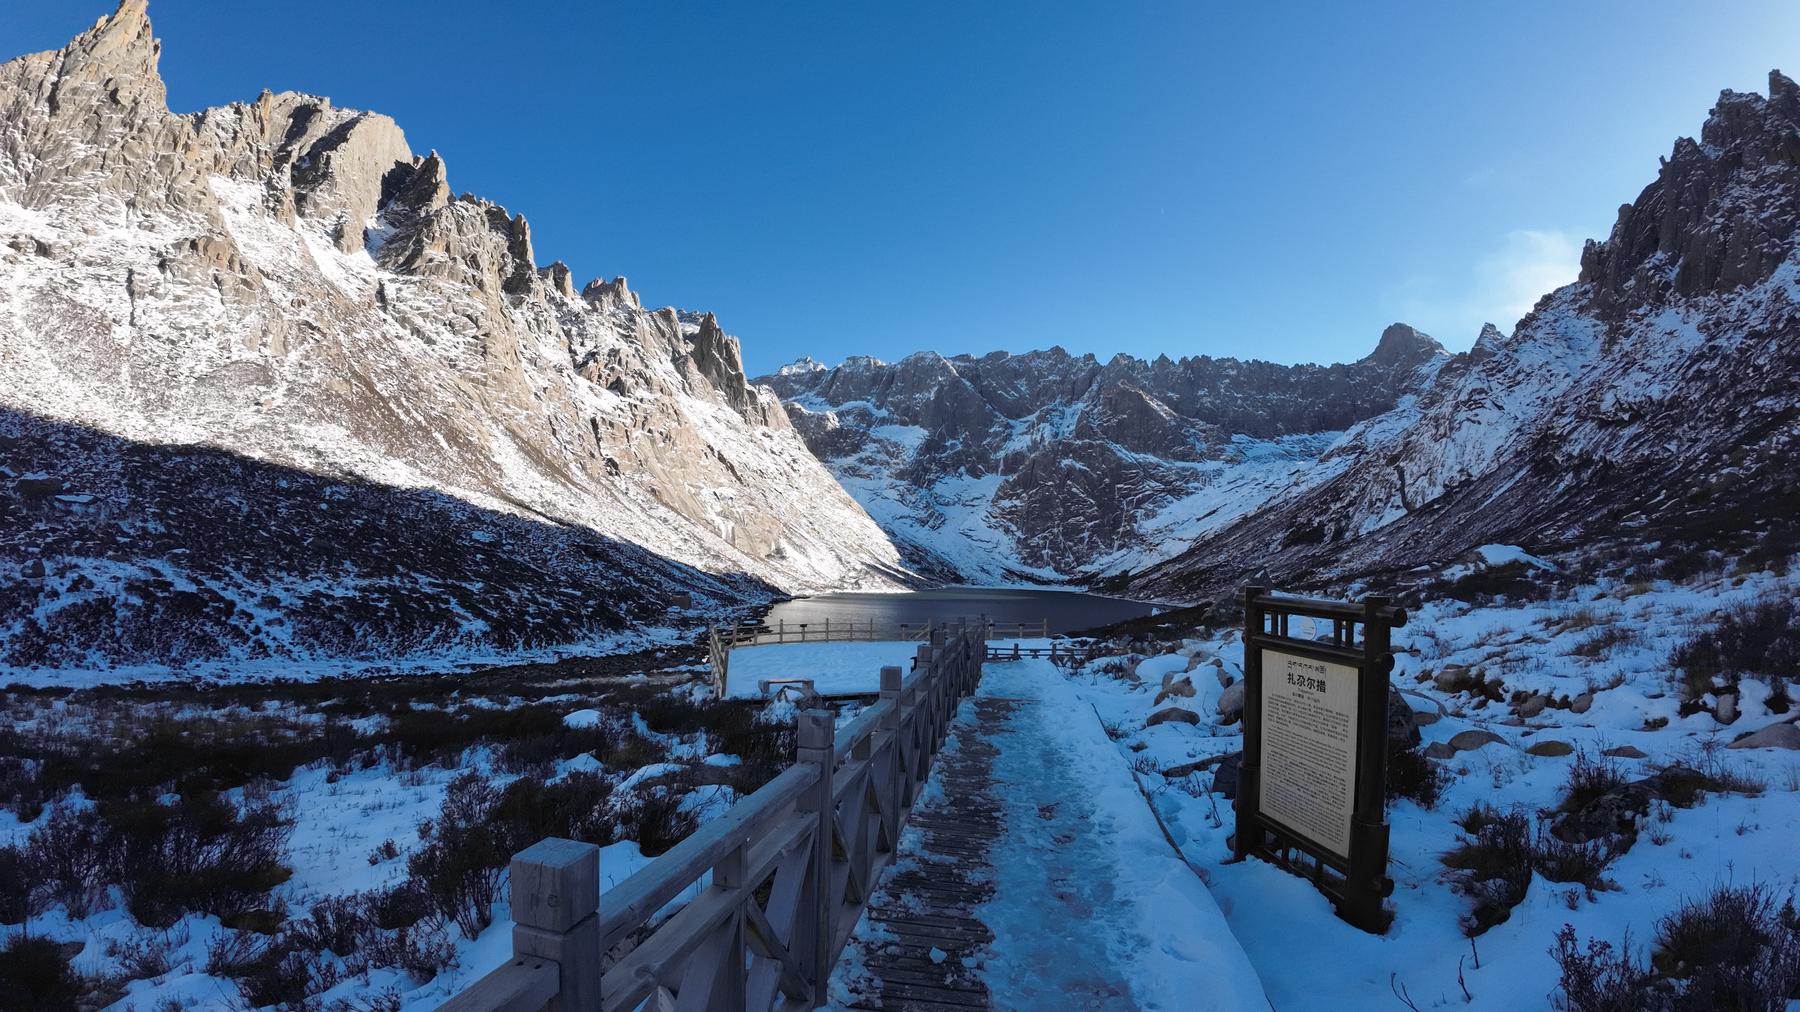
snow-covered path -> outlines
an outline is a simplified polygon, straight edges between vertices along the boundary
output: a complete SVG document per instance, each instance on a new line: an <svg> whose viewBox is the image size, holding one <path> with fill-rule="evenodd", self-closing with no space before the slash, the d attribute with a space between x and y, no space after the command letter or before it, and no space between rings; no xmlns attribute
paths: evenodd
<svg viewBox="0 0 1800 1012"><path fill-rule="evenodd" d="M990 725L980 742L992 747L991 780L981 810L999 820L1001 829L984 856L958 855L958 873L990 883L991 895L971 911L994 938L970 962L996 1009L1265 1009L1269 1007L1253 968L1197 874L1171 848L1096 715L1048 661L1024 661L986 666L977 699L965 702L955 725L956 748L968 748L981 699L1013 701L1008 720ZM876 920L862 923L833 991L837 1000L880 1009L880 1000L870 1000L873 957L902 944ZM884 887L944 858L924 852L926 835L911 825L902 839L902 859ZM938 787L936 772L913 817L928 822L950 809L969 807ZM904 903L907 899L889 894L876 903ZM967 867L969 861L984 861L979 873Z"/></svg>

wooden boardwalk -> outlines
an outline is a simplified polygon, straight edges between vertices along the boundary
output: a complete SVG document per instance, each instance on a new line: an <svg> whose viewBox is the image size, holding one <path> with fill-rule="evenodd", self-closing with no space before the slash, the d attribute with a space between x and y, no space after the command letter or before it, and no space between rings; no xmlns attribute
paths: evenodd
<svg viewBox="0 0 1800 1012"><path fill-rule="evenodd" d="M988 851L1005 829L993 791L994 737L1009 721L1021 701L980 696L971 701L973 722L956 721L957 748L942 755L932 777L937 787L909 819L904 859L887 874L850 946L859 950L865 975L852 988L857 997L850 1009L956 1012L989 1007L989 994L978 973L995 934L975 916L975 909L994 895Z"/></svg>

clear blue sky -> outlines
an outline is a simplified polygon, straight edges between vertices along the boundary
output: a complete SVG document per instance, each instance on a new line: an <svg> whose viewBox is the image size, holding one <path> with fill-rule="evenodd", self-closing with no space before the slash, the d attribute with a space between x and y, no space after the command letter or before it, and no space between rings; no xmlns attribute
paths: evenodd
<svg viewBox="0 0 1800 1012"><path fill-rule="evenodd" d="M1762 91L1771 66L1800 72L1800 5L1582 2L1267 5L1157 2L1029 3L608 3L316 0L303 4L152 0L172 104L178 112L255 96L264 87L310 91L394 116L417 151L440 150L454 188L492 198L531 219L539 261L567 260L578 279L624 273L649 304L713 310L742 343L753 375L795 358L1066 347L1074 351L1238 355L1286 361L1335 361L1365 355L1386 323L1403 319L1462 349L1486 318L1508 329L1538 293L1573 277L1581 240L1602 234L1651 177L1676 136L1695 134L1720 88ZM0 7L0 56L55 47L113 6L111 0L10 0Z"/></svg>

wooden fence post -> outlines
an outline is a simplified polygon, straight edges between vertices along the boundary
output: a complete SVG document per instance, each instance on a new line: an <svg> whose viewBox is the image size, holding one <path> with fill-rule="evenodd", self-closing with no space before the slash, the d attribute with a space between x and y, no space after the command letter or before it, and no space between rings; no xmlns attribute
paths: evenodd
<svg viewBox="0 0 1800 1012"><path fill-rule="evenodd" d="M832 969L831 950L834 934L832 918L833 797L832 777L835 745L835 719L832 711L815 709L802 712L797 718L797 763L815 763L820 771L815 787L802 797L796 808L801 812L816 813L817 821L814 832L811 885L811 909L806 912L809 944L799 952L807 978L813 986L812 1007L817 1008L825 1004Z"/></svg>
<svg viewBox="0 0 1800 1012"><path fill-rule="evenodd" d="M889 804L888 809L894 820L890 830L890 838L897 848L901 812L904 801L901 773L904 768L902 756L904 751L901 739L904 715L901 694L903 674L899 666L887 666L880 670L880 700L890 703L890 708L883 718L882 730L889 740L889 760L886 771L887 781L885 788Z"/></svg>
<svg viewBox="0 0 1800 1012"><path fill-rule="evenodd" d="M956 687L955 696L958 700L968 694L968 678L970 643L968 621L959 619L957 627L955 650L955 675Z"/></svg>
<svg viewBox="0 0 1800 1012"><path fill-rule="evenodd" d="M576 1012L600 1007L601 970L597 913L599 889L599 849L596 845L560 838L546 838L515 855L510 865L510 894L514 922L513 951L516 958L539 958L555 961L560 969L560 989L547 1008L553 1012Z"/></svg>
<svg viewBox="0 0 1800 1012"><path fill-rule="evenodd" d="M723 967L718 979L719 991L709 995L709 1001L716 1002L722 1007L734 1009L744 1008L746 1003L746 965L748 953L748 935L744 905L739 904L725 927ZM714 886L729 889L742 889L748 884L746 863L749 841L742 841L715 864L712 870Z"/></svg>

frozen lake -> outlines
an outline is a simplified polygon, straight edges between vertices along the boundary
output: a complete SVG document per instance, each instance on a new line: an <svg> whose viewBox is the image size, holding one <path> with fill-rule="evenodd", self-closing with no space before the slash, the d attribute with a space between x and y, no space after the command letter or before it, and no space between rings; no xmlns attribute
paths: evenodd
<svg viewBox="0 0 1800 1012"><path fill-rule="evenodd" d="M889 630L903 623L915 628L928 622L983 617L1000 624L1048 622L1049 633L1070 633L1149 614L1154 610L1149 604L1079 592L1029 589L955 588L902 593L843 592L796 599L775 605L763 620L772 626L782 621L791 630L804 623L817 630L828 617L834 624L846 620L862 626L874 619L877 629Z"/></svg>

